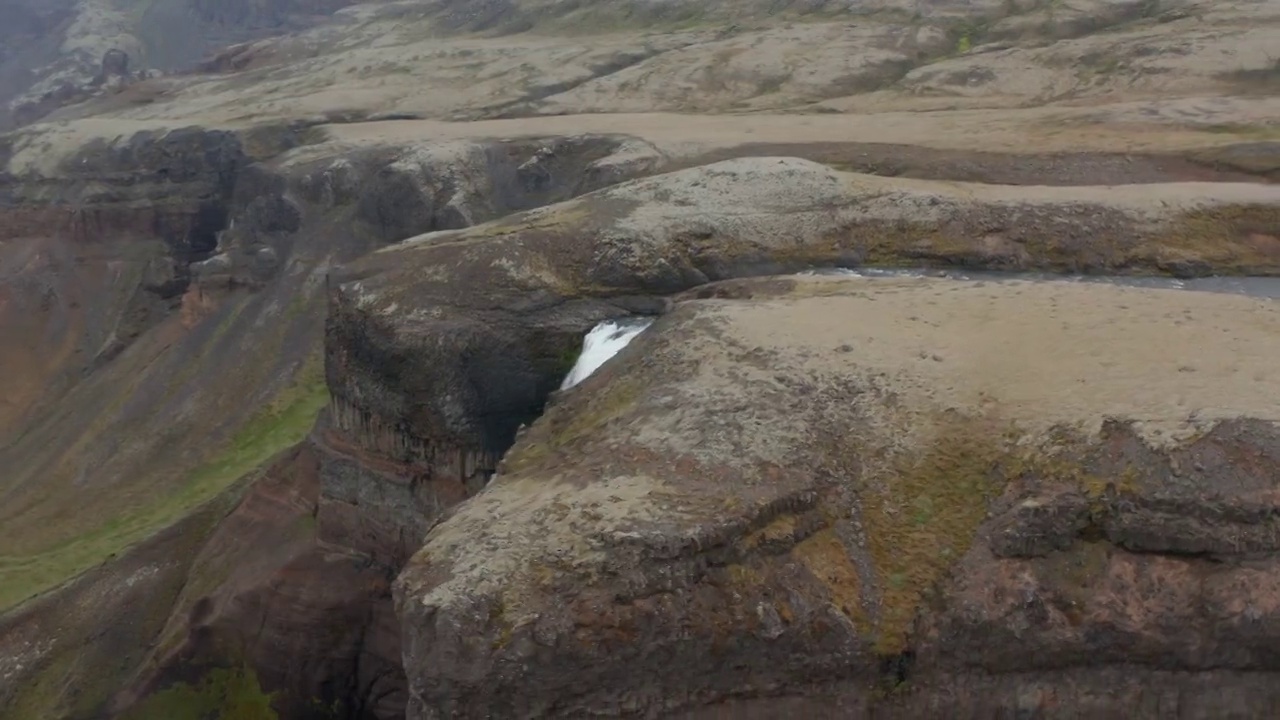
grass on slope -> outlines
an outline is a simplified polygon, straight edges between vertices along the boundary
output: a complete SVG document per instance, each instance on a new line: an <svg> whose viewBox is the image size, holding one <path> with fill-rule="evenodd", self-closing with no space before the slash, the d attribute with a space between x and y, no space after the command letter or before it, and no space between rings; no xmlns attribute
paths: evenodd
<svg viewBox="0 0 1280 720"><path fill-rule="evenodd" d="M271 707L271 696L263 691L254 672L247 668L224 669L220 668L210 672L196 685L180 683L151 696L136 709L124 716L124 720L248 720L276 720L278 716Z"/></svg>
<svg viewBox="0 0 1280 720"><path fill-rule="evenodd" d="M167 493L159 493L143 506L115 517L67 542L36 555L24 557L0 557L0 612L75 577L175 521L214 497L282 451L302 440L310 430L317 413L329 399L318 357L310 360L300 371L293 384L279 393L270 404L251 417L216 454L188 476L187 481Z"/></svg>

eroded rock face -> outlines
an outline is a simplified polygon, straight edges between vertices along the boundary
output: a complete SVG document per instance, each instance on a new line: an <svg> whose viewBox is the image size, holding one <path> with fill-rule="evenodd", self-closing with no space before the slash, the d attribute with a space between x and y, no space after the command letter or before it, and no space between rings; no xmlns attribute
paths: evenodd
<svg viewBox="0 0 1280 720"><path fill-rule="evenodd" d="M601 136L580 136L504 143L453 142L435 143L401 151L358 190L358 213L384 241L397 241L433 231L464 228L496 217L557 202L653 171L664 160L659 152L641 142ZM334 167L335 175L317 191L341 194L355 191L346 187L342 168Z"/></svg>
<svg viewBox="0 0 1280 720"><path fill-rule="evenodd" d="M192 6L202 19L220 25L243 29L269 28L274 29L294 29L302 26L301 20L312 17L329 15L350 4L352 0L233 0L229 2L215 2L211 0L193 0Z"/></svg>
<svg viewBox="0 0 1280 720"><path fill-rule="evenodd" d="M158 656L157 667L123 707L145 710L147 695L176 681L197 678L211 665L245 663L265 689L277 693L273 705L283 718L326 716L380 720L403 717L408 688L400 664L399 628L391 603L390 584L438 517L479 489L474 474L476 459L457 452L448 467L426 463L402 444L394 428L384 428L349 413L345 404L336 402L323 414L306 446L307 509L304 529L277 520L259 521L246 501L239 516L224 522L204 552L214 567L196 565L195 577L214 576L255 531L264 534L259 543L294 550L266 572L259 562L233 568L220 586L190 593L166 630L184 643ZM466 223L486 219L549 196L570 196L592 181L592 172L620 143L606 138L582 138L552 143L431 146L337 157L306 158L244 169L236 183L236 222L220 235L220 254L200 264L200 284L270 288L281 280L273 273L256 274L252 261L268 251L286 258L296 254L295 243L316 239L296 236L320 217L345 229L335 236L354 234L399 241L400 235L378 236L386 228L365 215L366 203L382 189L378 179L412 166L405 186L420 194L440 177L455 197L468 201ZM531 188L520 181L520 170L539 162L554 164L555 183ZM434 158L430 177L424 171L423 158Z"/></svg>
<svg viewBox="0 0 1280 720"><path fill-rule="evenodd" d="M1256 678L1273 671L1274 500L1278 418L1267 400L1280 313L1269 301L1200 293L1027 283L977 283L922 279L772 280L716 284L684 299L600 372L561 398L518 441L487 488L432 530L396 584L413 718L626 716L767 717L782 711L843 718L853 714L1077 717L1082 708L1105 718L1174 711L1181 717L1217 717L1222 709L1196 694L1207 688L1245 715L1266 714L1276 707L1276 690ZM1187 315L1195 324L1156 321ZM1216 342L1196 342L1210 327Z"/></svg>
<svg viewBox="0 0 1280 720"><path fill-rule="evenodd" d="M618 153L636 149L628 139L591 138L361 150L300 142L305 128L277 127L235 132L203 129L155 130L92 141L43 128L9 138L0 155L7 164L0 204L5 236L0 238L0 319L6 391L0 405L0 432L17 425L28 430L0 443L4 466L3 546L41 563L66 563L47 527L71 537L95 534L98 518L146 522L145 512L179 512L201 517L162 536L183 546L182 562L158 562L163 548L144 543L113 558L88 556L103 567L83 582L51 590L14 613L7 608L49 585L49 579L6 566L0 586L0 716L155 718L162 699L234 682L259 692L281 717L402 718L406 691L389 584L438 516L479 488L464 470L437 473L396 451L396 433L350 433L323 416L307 443L272 465L248 490L232 484L253 466L239 460L285 438L304 438L325 398L318 365L327 272L332 267L397 239L361 214L362 198L384 169L407 157L435 157L431 178L449 178L451 191L470 202L468 222L482 222L520 206L568 196L648 166ZM132 624L104 634L94 627L116 613ZM61 505L70 497L96 510L88 519ZM152 316L129 311L135 295L151 301ZM547 170L552 183L521 181L536 168ZM140 572L136 590L108 592ZM119 608L151 592L136 611ZM201 491L216 497L197 507Z"/></svg>
<svg viewBox="0 0 1280 720"><path fill-rule="evenodd" d="M907 647L923 657L922 632L897 615L851 634L775 635L798 653L819 649L805 674L774 658L768 639L741 640L752 659L740 674L722 673L710 661L739 655L680 655L659 626L652 650L635 650L634 619L620 619L611 647L642 665L661 653L690 659L679 677L665 665L644 688L598 657L564 643L563 616L537 633L555 652L512 656L535 594L504 604L482 606L497 628L488 654L450 661L440 676L422 673L420 663L462 636L464 624L442 609L440 636L412 604L444 582L430 564L410 570L401 602L411 644L401 649L392 618L389 584L443 516L485 486L523 424L534 420L568 368L585 330L611 316L667 312L671 295L724 278L841 263L922 261L1012 268L1177 269L1166 258L1269 271L1274 189L1227 184L1125 189L1017 189L870 178L784 157L734 161L599 191L574 201L495 220L514 209L562 198L650 170L664 158L641 142L609 138L493 143L426 143L412 148L301 146L305 130L287 127L248 132L150 131L139 140L96 141L80 154L33 142L5 146L14 234L3 249L7 266L26 269L47 248L106 245L134 263L140 237L148 242L139 282L120 285L180 300L116 355L107 354L33 432L0 454L24 474L4 479L20 493L74 486L77 497L119 498L102 478L125 478L145 491L169 480L130 469L195 466L165 432L224 439L302 371L322 323L313 299L327 295L326 376L333 400L309 441L304 478L316 495L270 510L254 499L220 527L201 529L198 564L156 571L168 595L159 597L130 643L161 640L142 657L120 657L72 714L92 718L118 689L112 711L143 712L151 696L235 672L251 677L289 717L318 702L357 718L396 718L412 689L417 714L687 708L798 683L868 677L852 691L856 705L885 662L891 676L911 673ZM768 461L731 464L727 476L691 449L668 456L640 445L607 460L637 468L675 463L670 473L746 483L737 498L768 507L742 509L738 524L708 526L691 536L632 538L617 562L631 598L651 598L654 584L696 582L703 560L682 566L688 547L727 542L794 515L794 546L818 534L815 564L829 561L836 524L825 513L855 506L813 478L858 473L842 439L808 431L810 426L857 427L862 417L814 416L808 408L778 426ZM0 658L26 663L0 697L45 712L44 698L22 689L80 682L91 667L63 664L70 646L43 651L0 641ZM570 418L551 410L574 448L631 402L625 395ZM67 588L35 603L28 629L59 622L80 588ZM377 206L379 192L397 188L420 209L407 224ZM688 611L689 624L716 621L733 602L711 593ZM513 684L488 686L493 669L531 656L546 661L531 675L503 670ZM834 589L814 583L799 586L804 608L819 607ZM244 539L280 550L233 567L218 564L249 552ZM25 270L14 285L25 304L46 297ZM760 398L786 405L814 390L803 383ZM536 452L501 473L540 477ZM590 687L554 674L576 662L589 668ZM870 554L858 585L885 593ZM694 418L684 440L729 430ZM651 554L669 559L672 575L646 576ZM389 243L397 243L330 276L330 267ZM691 511L710 513L717 497L690 494ZM53 238L46 233L69 204L80 209ZM405 235L453 223L481 224L405 240ZM633 489L610 481L602 508ZM585 481L624 466L605 464L574 476ZM489 602L486 579L462 600ZM729 623L714 638L737 643L739 625ZM130 184L121 166L155 168ZM827 442L792 455L786 442ZM394 661L402 652L414 660L407 678ZM830 465L796 474L811 455ZM58 509L34 504L21 520ZM748 587L774 587L749 575L738 577ZM662 606L642 605L642 612L665 618ZM1075 523L1070 504L1052 514ZM546 690L518 689L531 676ZM856 592L841 607L866 604ZM598 521L591 507L578 526Z"/></svg>
<svg viewBox="0 0 1280 720"><path fill-rule="evenodd" d="M309 637L296 628L320 625L337 600L317 594L315 606L278 585L278 570L301 590L337 568L292 561L310 549L291 489L269 488L287 508L249 502L249 515L230 522L228 532L279 551L245 558L245 550L216 529L243 494L233 453L255 465L304 437L324 394L311 360L318 348L324 263L350 258L363 249L308 226L310 245L278 244L288 269L251 289L204 286L190 269L214 252L228 223L271 228L280 243L285 224L261 216L237 193L251 159L244 135L227 131L194 128L148 131L95 142L35 134L15 136L4 177L1 292L7 301L0 316L7 383L21 392L7 393L0 456L8 469L2 480L5 551L47 569L44 575L7 565L0 614L0 657L9 657L22 637L9 631L17 625L46 629L49 640L0 682L0 716L100 718L120 692L119 710L130 710L133 690L167 689L169 680L200 681L200 672L227 662L285 695L302 686L309 701L326 665L284 664L280 658ZM286 201L292 178L256 168L276 180L264 200ZM370 606L353 580L346 601L362 619ZM315 470L289 473L275 483L317 486ZM339 675L353 643L334 640ZM101 563L83 582L56 586ZM27 363L23 347L34 345L40 363ZM104 632L103 617L121 617L120 626ZM194 637L184 646L181 632L189 626ZM284 418L261 412L270 403Z"/></svg>
<svg viewBox="0 0 1280 720"><path fill-rule="evenodd" d="M0 430L26 413L36 404L56 398L87 369L101 366L128 348L137 338L177 312L190 282L189 264L209 256L228 217L235 177L246 160L237 136L228 132L187 129L137 133L117 141L93 143L61 159L32 136L9 136L0 141L0 158L6 165L0 173L0 269L0 323L3 327L4 394L8 401L0 411Z"/></svg>
<svg viewBox="0 0 1280 720"><path fill-rule="evenodd" d="M843 264L927 264L1027 270L1196 273L1241 270L1275 273L1280 253L1271 229L1280 209L1280 191L1269 186L1189 183L1119 188L1012 188L883 178L841 173L808 161L750 157L622 184L578 199L465 230L427 235L360 260L333 278L326 344L328 382L341 411L335 417L341 427L367 427L408 458L460 468L467 475L489 471L519 424L533 418L566 369L564 359L591 325L623 311L654 312L663 303L645 300L725 278Z"/></svg>
<svg viewBox="0 0 1280 720"><path fill-rule="evenodd" d="M733 706L764 717L790 707L834 717L875 707L907 714L957 706L978 717L1052 702L1052 692L1110 713L1173 700L1165 664L1147 667L1159 699L1136 692L1121 705L1087 699L1089 677L1113 671L1084 663L1045 670L1043 700L1030 701L958 639L965 622L1040 632L1016 619L968 619L951 571L959 564L1031 552L1037 572L1100 546L1133 563L1186 561L1180 546L1199 542L1191 491L1170 477L1191 455L1220 453L1206 478L1233 513L1251 503L1233 483L1248 455L1271 446L1271 411L1255 394L1241 390L1227 406L1205 394L1238 357L1263 357L1267 337L1235 322L1275 322L1272 306L1236 298L1021 285L987 293L980 285L824 286L778 280L705 287L628 350L622 363L576 390L520 437L516 428L538 415L584 331L608 316L666 311L664 296L731 277L846 263L921 263L1013 269L1200 272L1219 265L1274 271L1266 233L1280 198L1267 186L1179 184L1125 188L995 188L842 174L805 161L756 157L645 179L481 226L416 238L354 263L332 282L326 353L335 428L356 444L420 469L429 487L490 485L432 532L397 586L413 718L701 712L719 702L811 689L792 703ZM1180 366L1155 338L1141 339L1139 319L1174 314L1183 301L1199 327L1218 327L1232 340ZM1262 708L1271 696L1244 675L1228 677L1250 707ZM1174 669L1212 683L1217 665L1190 659ZM1158 525L1168 534L1150 546L1134 546L1136 528ZM1005 523L1044 507L1042 523L1010 531ZM879 697L908 679L936 689ZM1177 434L1190 420L1207 421L1201 441ZM1121 346L1131 348L1120 370L1105 363ZM1024 590L1010 574L1002 603ZM1058 631L1044 629L1044 648L1057 648ZM1006 637L986 626L967 637ZM1088 638L1121 621L1107 616Z"/></svg>
<svg viewBox="0 0 1280 720"><path fill-rule="evenodd" d="M405 683L400 667L399 634L389 591L393 572L346 547L318 539L316 518L320 496L320 470L327 457L324 445L309 440L280 459L248 491L236 509L218 523L187 571L189 580L176 600L168 622L158 635L156 662L140 683L115 697L115 711L125 718L148 718L161 711L149 693L173 688L176 681L197 684L209 677L209 668L228 667L250 672L261 687L276 694L272 707L283 718L330 717L382 719L403 717ZM234 718L234 708L228 705L217 717Z"/></svg>

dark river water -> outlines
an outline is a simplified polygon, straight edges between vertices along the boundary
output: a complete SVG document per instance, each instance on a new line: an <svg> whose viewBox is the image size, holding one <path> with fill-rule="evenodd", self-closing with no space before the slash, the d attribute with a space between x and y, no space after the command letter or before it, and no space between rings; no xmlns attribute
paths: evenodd
<svg viewBox="0 0 1280 720"><path fill-rule="evenodd" d="M1210 277L1187 279L1151 276L1069 275L1049 273L1032 273L948 270L857 269L824 268L805 271L800 275L829 275L855 277L942 277L960 280L993 281L1023 280L1053 282L1097 283L1131 287L1158 288L1236 294L1264 298L1280 299L1280 277Z"/></svg>

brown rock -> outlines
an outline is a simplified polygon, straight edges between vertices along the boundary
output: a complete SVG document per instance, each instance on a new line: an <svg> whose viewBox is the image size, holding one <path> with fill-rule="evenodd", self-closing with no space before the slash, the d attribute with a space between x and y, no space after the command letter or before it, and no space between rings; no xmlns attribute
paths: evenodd
<svg viewBox="0 0 1280 720"><path fill-rule="evenodd" d="M564 359L592 323L633 310L631 298L676 293L710 281L833 265L954 266L989 269L1148 273L1203 267L1209 272L1275 274L1280 262L1251 236L1280 216L1280 189L1262 185L1182 183L1125 187L1013 188L887 178L841 173L811 162L787 158L747 158L626 183L573 200L471 228L414 239L354 263L333 279L327 332L328 380L338 406L337 425L355 436L384 434L409 459L464 469L464 474L487 473L520 424L532 419L565 372Z"/></svg>
<svg viewBox="0 0 1280 720"><path fill-rule="evenodd" d="M1280 315L1270 302L1224 295L1050 283L808 279L741 284L734 299L685 300L593 377L560 398L520 438L487 488L433 529L396 584L413 718L622 716L767 717L786 708L829 718L864 715L989 717L1034 711L1044 717L1076 717L1081 707L1102 717L1151 716L1157 707L1193 718L1217 717L1218 709L1189 689L1208 688L1246 715L1268 714L1280 696L1257 676L1274 672L1275 593L1274 464L1280 457L1280 431L1266 392ZM1223 332L1214 344L1195 343L1199 330L1157 322L1185 311ZM1179 366L1201 368L1192 382Z"/></svg>
<svg viewBox="0 0 1280 720"><path fill-rule="evenodd" d="M395 572L340 547L316 540L322 452L305 445L278 461L207 540L189 571L190 580L177 600L169 623L159 635L151 669L139 685L115 699L115 712L127 717L151 717L147 697L178 682L199 683L215 667L250 667L257 681L275 694L274 708L283 718L303 717L321 707L354 718L402 718L405 686L400 666L399 633L392 612L389 583Z"/></svg>

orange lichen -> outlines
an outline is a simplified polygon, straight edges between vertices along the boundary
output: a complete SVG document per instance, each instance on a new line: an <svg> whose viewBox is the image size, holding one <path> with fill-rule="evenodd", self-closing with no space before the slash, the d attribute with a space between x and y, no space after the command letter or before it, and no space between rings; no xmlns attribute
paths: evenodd
<svg viewBox="0 0 1280 720"><path fill-rule="evenodd" d="M852 620L860 630L867 628L867 619L862 607L863 589L857 570L851 562L849 551L833 529L828 528L818 532L796 545L791 553L826 587L831 604Z"/></svg>

